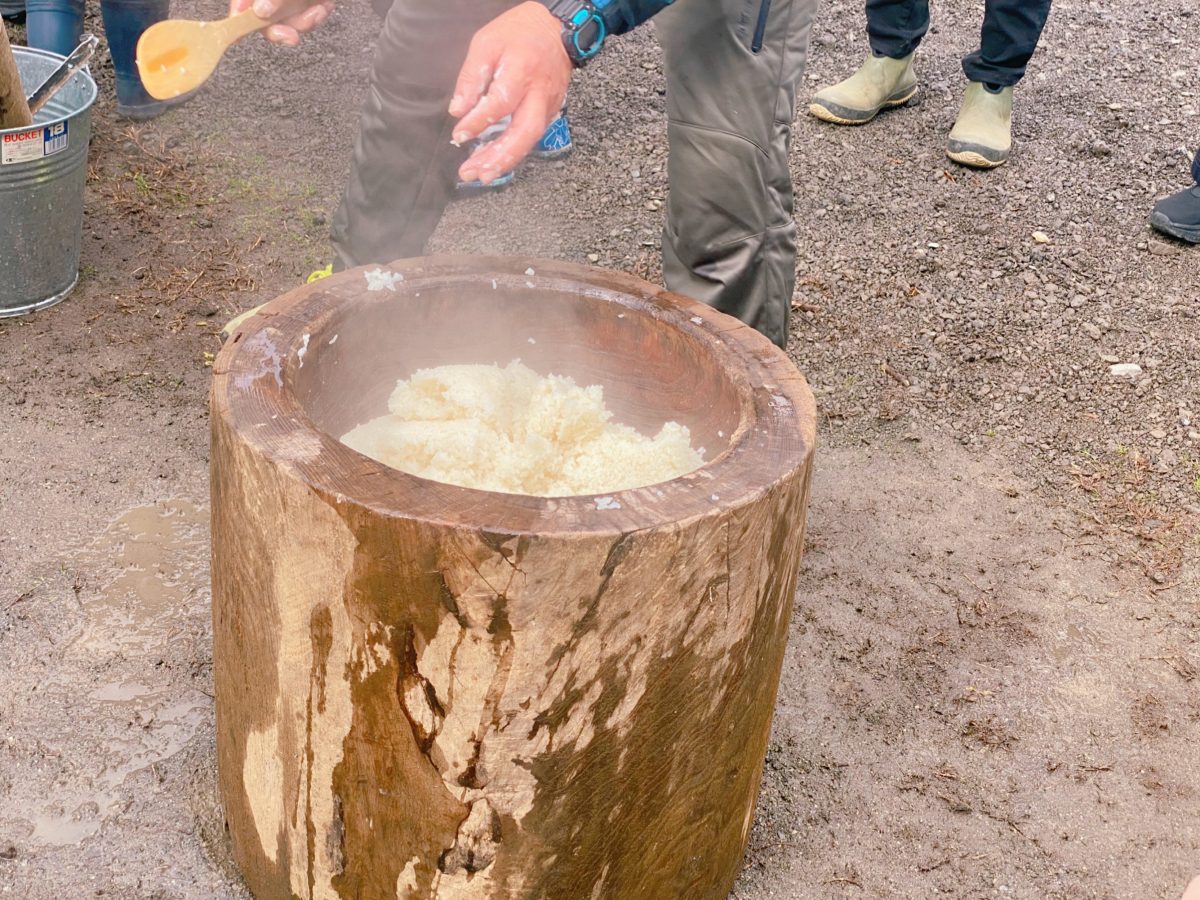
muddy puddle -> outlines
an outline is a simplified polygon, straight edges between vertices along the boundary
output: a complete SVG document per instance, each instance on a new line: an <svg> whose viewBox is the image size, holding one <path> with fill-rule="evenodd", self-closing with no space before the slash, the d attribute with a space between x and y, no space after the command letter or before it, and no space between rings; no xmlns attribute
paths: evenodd
<svg viewBox="0 0 1200 900"><path fill-rule="evenodd" d="M41 802L29 807L30 841L47 845L74 845L99 832L107 817L118 811L125 780L182 750L211 713L211 699L167 661L196 656L196 648L172 646L179 642L196 645L209 609L208 576L208 509L179 498L128 510L64 567L76 573L75 590L83 615L82 626L60 648L62 663L41 690L41 702L55 707L78 741L83 734L90 750Z"/></svg>
<svg viewBox="0 0 1200 900"><path fill-rule="evenodd" d="M187 500L172 500L153 505L131 509L118 518L72 565L83 578L85 588L94 583L101 586L99 592L81 591L81 602L87 617L82 632L71 642L71 650L91 654L110 652L149 652L161 646L179 634L198 593L206 592L208 512Z"/></svg>

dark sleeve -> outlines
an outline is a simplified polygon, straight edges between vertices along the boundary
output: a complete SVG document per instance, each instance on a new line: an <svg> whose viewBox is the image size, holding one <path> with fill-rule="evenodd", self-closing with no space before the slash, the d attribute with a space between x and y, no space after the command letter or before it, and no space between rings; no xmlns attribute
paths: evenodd
<svg viewBox="0 0 1200 900"><path fill-rule="evenodd" d="M671 4L674 0L594 0L597 9L603 17L609 34L622 34L640 25Z"/></svg>

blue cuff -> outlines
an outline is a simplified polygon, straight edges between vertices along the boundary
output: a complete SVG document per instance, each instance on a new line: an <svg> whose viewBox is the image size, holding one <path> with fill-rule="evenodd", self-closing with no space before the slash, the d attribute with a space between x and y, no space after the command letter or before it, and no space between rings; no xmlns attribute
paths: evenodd
<svg viewBox="0 0 1200 900"><path fill-rule="evenodd" d="M595 7L604 20L609 34L623 34L637 27L671 4L674 0L593 0Z"/></svg>

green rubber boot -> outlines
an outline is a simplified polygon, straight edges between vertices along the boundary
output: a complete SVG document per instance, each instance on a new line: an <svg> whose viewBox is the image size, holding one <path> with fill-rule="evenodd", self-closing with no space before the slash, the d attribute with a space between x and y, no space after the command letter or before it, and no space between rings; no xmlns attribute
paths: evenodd
<svg viewBox="0 0 1200 900"><path fill-rule="evenodd" d="M883 109L899 106L909 102L917 92L918 82L912 66L913 54L901 59L892 59L871 54L853 76L837 84L821 89L812 99L809 110L812 115L827 122L843 125L861 125L870 121Z"/></svg>
<svg viewBox="0 0 1200 900"><path fill-rule="evenodd" d="M971 82L968 87L957 120L948 138L947 155L956 163L974 168L991 169L1007 162L1011 149L1011 124L1013 104L1013 88L1009 86L994 94L981 83Z"/></svg>

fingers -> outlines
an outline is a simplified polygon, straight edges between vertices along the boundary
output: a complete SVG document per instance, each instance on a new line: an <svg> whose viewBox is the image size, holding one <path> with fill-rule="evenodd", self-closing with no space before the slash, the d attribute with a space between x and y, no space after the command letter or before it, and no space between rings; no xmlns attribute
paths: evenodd
<svg viewBox="0 0 1200 900"><path fill-rule="evenodd" d="M455 128L453 137L456 143L462 143L475 138L491 125L514 112L529 92L530 74L524 70L528 67L518 62L510 60L498 66L489 85L485 85L486 93L479 101L471 106ZM475 74L483 74L481 70Z"/></svg>
<svg viewBox="0 0 1200 900"><path fill-rule="evenodd" d="M312 30L322 24L332 12L333 6L332 0L327 2L317 3L296 16L286 19L283 24L291 27L297 32L302 34Z"/></svg>
<svg viewBox="0 0 1200 900"><path fill-rule="evenodd" d="M530 93L513 114L511 123L502 136L486 144L475 151L459 170L459 177L465 181L478 180L486 185L501 175L514 169L540 139L553 116L545 96Z"/></svg>
<svg viewBox="0 0 1200 900"><path fill-rule="evenodd" d="M292 47L298 46L300 42L300 35L294 28L281 24L277 24L269 27L263 32L264 36L271 42Z"/></svg>
<svg viewBox="0 0 1200 900"><path fill-rule="evenodd" d="M492 81L499 55L499 49L489 41L477 39L471 43L466 60L460 70L448 112L453 116L460 118L477 107ZM476 135L466 133L465 129L461 126L455 132L455 139L460 142L468 140Z"/></svg>
<svg viewBox="0 0 1200 900"><path fill-rule="evenodd" d="M334 6L333 0L327 0L309 7L300 13L270 26L263 32L265 37L274 43L293 47L299 45L302 34L310 31L322 24L330 15ZM262 18L269 18L277 13L283 0L231 0L232 4L247 6L252 2L254 14Z"/></svg>
<svg viewBox="0 0 1200 900"><path fill-rule="evenodd" d="M229 14L232 16L243 12L251 7L253 0L231 0L229 7Z"/></svg>
<svg viewBox="0 0 1200 900"><path fill-rule="evenodd" d="M510 98L511 94L498 94L493 87L455 127L452 140L457 144L462 144L477 137L490 126L513 113L515 105Z"/></svg>

